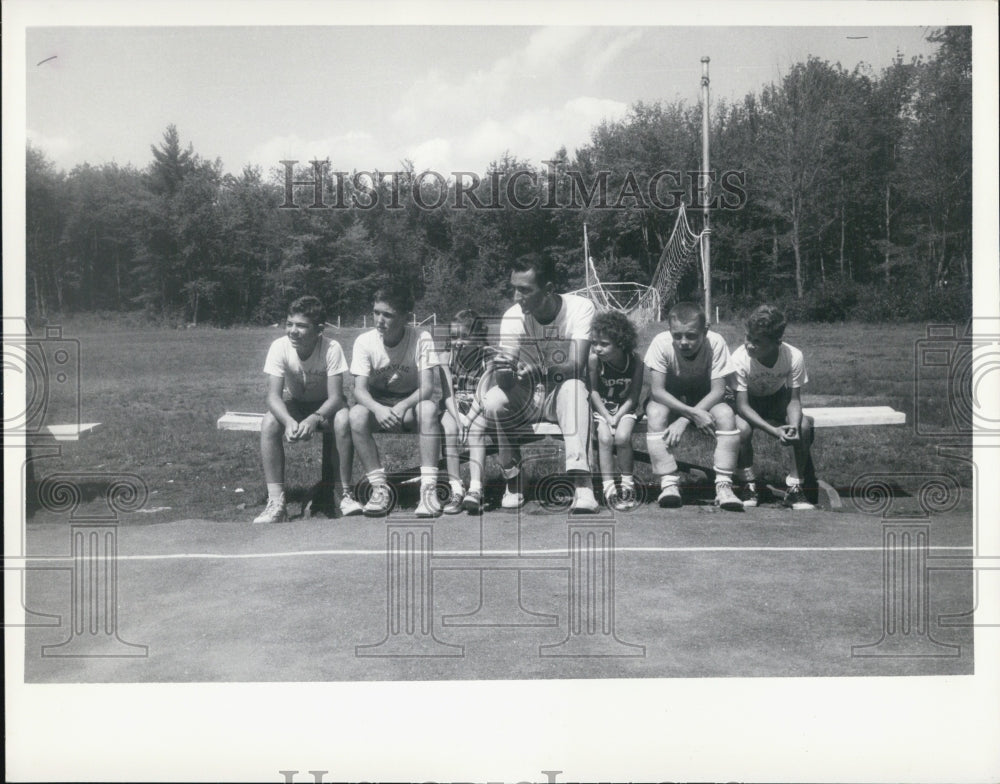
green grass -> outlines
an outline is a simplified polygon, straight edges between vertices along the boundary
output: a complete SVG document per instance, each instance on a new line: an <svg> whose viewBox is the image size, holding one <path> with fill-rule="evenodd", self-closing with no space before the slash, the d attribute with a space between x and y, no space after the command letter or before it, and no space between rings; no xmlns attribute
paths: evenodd
<svg viewBox="0 0 1000 784"><path fill-rule="evenodd" d="M148 508L170 507L160 513L129 516L130 523L184 518L239 519L250 517L264 495L257 434L217 431L215 421L224 410L264 411L263 361L269 342L283 333L273 328L132 329L70 320L63 323L63 336L81 340L82 421L101 421L101 429L77 443L64 445L61 456L39 459L36 471L39 479L54 471L138 474L149 488ZM927 331L924 325L792 324L785 339L805 352L810 381L805 396L822 398L817 405L889 405L907 414L907 426L821 429L813 453L820 477L840 488L848 488L859 475L875 471L905 474L940 472L951 474L965 487L971 486L971 473L965 463L936 455L940 438L919 437L914 430L915 344ZM319 440L287 449L287 481L294 498L319 477ZM770 480L785 476L789 456L770 439L756 435L757 471ZM947 380L939 378L920 385L922 411L943 426L948 416ZM417 463L415 437L389 436L379 440L387 467L399 468ZM679 451L680 458L710 465L711 441L694 438ZM51 399L48 422L65 422L74 412L67 399ZM360 328L328 331L349 354ZM717 328L733 348L742 337L742 326L723 324ZM538 462L531 469L535 476L560 469L558 459ZM651 325L640 335L643 350L662 325ZM36 513L35 520L63 519L43 509ZM500 476L493 461L487 470L488 481ZM971 457L971 446L966 436L961 452ZM97 478L86 499L101 491ZM638 478L648 478L648 467L642 466ZM360 464L355 461L355 479L361 476Z"/></svg>

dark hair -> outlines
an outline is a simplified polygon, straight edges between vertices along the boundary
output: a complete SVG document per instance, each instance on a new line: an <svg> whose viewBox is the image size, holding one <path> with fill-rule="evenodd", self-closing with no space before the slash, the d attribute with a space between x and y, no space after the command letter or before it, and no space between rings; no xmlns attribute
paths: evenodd
<svg viewBox="0 0 1000 784"><path fill-rule="evenodd" d="M291 302L288 308L287 316L301 315L306 317L312 322L314 326L321 327L326 323L326 309L322 302L315 296L307 295L298 298Z"/></svg>
<svg viewBox="0 0 1000 784"><path fill-rule="evenodd" d="M388 284L380 287L374 294L373 303L381 302L389 305L399 313L408 313L412 312L415 300L411 289L400 284Z"/></svg>
<svg viewBox="0 0 1000 784"><path fill-rule="evenodd" d="M667 322L674 321L684 324L689 323L697 319L702 329L707 328L707 319L703 307L699 304L691 302L679 302L672 307L668 313L667 318Z"/></svg>
<svg viewBox="0 0 1000 784"><path fill-rule="evenodd" d="M627 354L633 353L638 341L636 328L623 313L616 311L599 312L594 318L592 322L591 332L594 338L601 336L605 337Z"/></svg>
<svg viewBox="0 0 1000 784"><path fill-rule="evenodd" d="M548 283L555 283L556 273L554 260L550 256L537 253L528 253L517 258L510 264L512 272L520 272L535 271L535 283L541 288Z"/></svg>
<svg viewBox="0 0 1000 784"><path fill-rule="evenodd" d="M775 306L766 304L760 306L753 311L749 317L746 324L748 333L765 336L775 340L780 340L783 336L787 323L783 312Z"/></svg>
<svg viewBox="0 0 1000 784"><path fill-rule="evenodd" d="M486 338L487 334L487 325L485 320L473 309L464 309L455 314L452 322L460 324L468 329L470 337L482 338Z"/></svg>

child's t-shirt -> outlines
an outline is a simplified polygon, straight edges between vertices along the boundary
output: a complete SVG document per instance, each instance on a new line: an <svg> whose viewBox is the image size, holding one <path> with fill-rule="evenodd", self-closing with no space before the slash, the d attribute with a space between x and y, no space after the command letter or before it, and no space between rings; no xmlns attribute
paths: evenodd
<svg viewBox="0 0 1000 784"><path fill-rule="evenodd" d="M626 355L626 361L624 369L617 369L597 358L598 381L596 390L610 412L614 414L618 407L629 399L633 391L632 385L634 370L637 363L642 363L642 359L636 351Z"/></svg>
<svg viewBox="0 0 1000 784"><path fill-rule="evenodd" d="M773 367L767 367L749 355L744 344L740 346L732 353L732 360L736 370L735 379L735 391L747 391L752 397L764 397L775 393L784 388L793 389L801 387L809 381L802 352L787 343L783 342L779 344L778 357Z"/></svg>
<svg viewBox="0 0 1000 784"><path fill-rule="evenodd" d="M268 351L264 365L264 372L269 375L283 378L285 390L290 399L307 402L321 401L327 399L327 377L340 374L349 370L341 346L337 341L321 336L310 356L302 360L286 335L273 341Z"/></svg>
<svg viewBox="0 0 1000 784"><path fill-rule="evenodd" d="M595 312L594 304L590 300L576 295L562 294L560 308L553 321L547 324L541 324L532 316L524 313L519 305L515 305L504 312L500 328L500 346L504 349L520 349L522 359L542 368L565 361L569 340L591 340L591 325Z"/></svg>
<svg viewBox="0 0 1000 784"><path fill-rule="evenodd" d="M435 349L433 339L427 331L418 330L406 325L403 336L395 346L386 347L378 330L370 330L358 336L354 345L350 370L353 375L369 377L369 390L376 399L382 398L400 400L412 394L419 386L419 373L424 370L441 365Z"/></svg>
<svg viewBox="0 0 1000 784"><path fill-rule="evenodd" d="M460 350L454 350L450 352L448 364L452 377L453 390L457 401L470 402L474 399L479 383L486 369L488 354L487 346L471 346Z"/></svg>
<svg viewBox="0 0 1000 784"><path fill-rule="evenodd" d="M670 331L659 333L650 344L644 359L647 368L666 374L665 388L671 395L687 400L689 405L704 397L710 390L712 380L727 377L735 371L726 342L719 334L709 330L697 354L689 360L675 351Z"/></svg>

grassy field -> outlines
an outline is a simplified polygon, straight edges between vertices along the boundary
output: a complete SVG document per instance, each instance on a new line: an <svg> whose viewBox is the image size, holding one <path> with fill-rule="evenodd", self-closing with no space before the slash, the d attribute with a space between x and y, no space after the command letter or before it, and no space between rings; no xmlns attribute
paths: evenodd
<svg viewBox="0 0 1000 784"><path fill-rule="evenodd" d="M146 509L159 511L129 516L130 523L196 518L232 520L249 519L265 498L257 434L217 431L215 421L225 410L264 411L263 361L269 342L283 333L276 328L133 329L64 320L62 337L80 340L82 401L81 420L102 422L101 429L77 443L65 445L61 455L37 461L37 479L56 471L139 474L150 490ZM907 414L907 426L820 429L814 454L819 476L846 493L857 476L874 471L899 473L899 485L906 486L905 474L942 472L953 475L963 487L971 487L971 473L966 463L937 455L936 448L943 440L919 436L914 428L915 394L921 394L921 423L947 424L949 407L947 378L915 381L915 346L927 331L924 324L863 325L791 325L785 339L804 350L810 378L805 397L816 405L889 405ZM319 476L319 440L288 449L288 483L291 497L300 497ZM786 471L788 456L765 437L757 435L757 471L769 480L780 480ZM388 468L399 468L417 463L414 437L392 436L380 440ZM682 459L710 465L711 442L694 439L679 452ZM76 416L71 402L54 394L49 405L48 422L63 422ZM349 357L358 329L328 330L328 334L340 341ZM722 324L717 327L733 348L742 337L742 325ZM535 475L559 470L559 460L534 463ZM644 330L640 344L643 350L662 326L655 324ZM488 481L500 476L495 463L487 466ZM56 517L43 508L34 514L39 521ZM968 437L959 452L971 456ZM648 478L647 465L638 471L639 479ZM356 461L353 476L361 478L361 466ZM96 478L90 495L101 492Z"/></svg>

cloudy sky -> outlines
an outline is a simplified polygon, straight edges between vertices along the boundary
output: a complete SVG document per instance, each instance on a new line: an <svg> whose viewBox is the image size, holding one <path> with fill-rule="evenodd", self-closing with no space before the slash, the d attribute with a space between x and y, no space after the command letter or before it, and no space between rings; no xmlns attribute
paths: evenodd
<svg viewBox="0 0 1000 784"><path fill-rule="evenodd" d="M236 172L249 163L268 169L282 159L330 158L336 168L392 170L408 158L420 169L480 171L506 151L537 164L563 145L573 154L602 119L619 119L635 101L683 100L692 104L698 101L702 55L711 56L712 99L736 100L781 76L793 64L813 55L851 67L866 61L878 72L900 51L906 58L933 53L935 47L924 40L929 27L745 27L432 25L362 26L125 27L30 27L26 37L26 132L29 140L64 170L82 162L148 165L151 147L171 122L202 157L221 158L226 170Z"/></svg>

